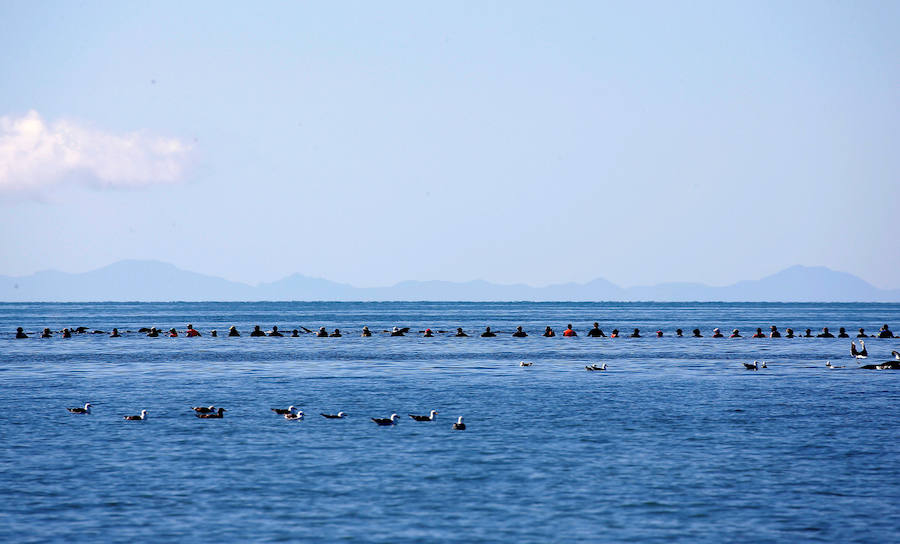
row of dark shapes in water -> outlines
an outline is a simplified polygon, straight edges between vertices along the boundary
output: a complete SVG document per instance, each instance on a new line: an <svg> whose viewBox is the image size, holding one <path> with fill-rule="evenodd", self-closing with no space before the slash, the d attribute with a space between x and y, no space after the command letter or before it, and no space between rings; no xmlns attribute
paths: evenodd
<svg viewBox="0 0 900 544"><path fill-rule="evenodd" d="M223 419L227 408L211 406L199 406L191 407L196 417L202 419ZM299 421L304 419L304 412L292 405L287 408L272 408L271 411L287 420ZM395 426L399 418L398 414L394 413L388 418L369 418L379 426ZM66 409L69 413L77 415L92 415L92 403L85 403L84 407L71 407ZM410 418L418 422L434 422L438 414L437 410L431 410L428 416L424 415L409 414ZM146 421L149 412L145 409L138 415L129 415L123 416L124 420L131 421ZM345 412L341 411L336 414L319 414L326 419L343 419L348 416ZM465 430L466 426L463 420L463 416L459 416L456 423L452 425L452 430Z"/></svg>
<svg viewBox="0 0 900 544"><path fill-rule="evenodd" d="M786 328L784 335L773 325L768 333L764 333L761 328L757 328L750 338L792 338L799 337L812 338L850 338L844 327L840 327L837 335L831 333L828 327L823 327L822 332L813 335L811 329L807 328L804 334L794 334L793 328ZM67 339L74 334L106 334L106 331L81 327L71 329L65 328L56 333ZM140 329L136 332L151 337L165 336L178 338L179 332L174 328L170 328L167 333L155 327ZM877 335L867 335L864 328L859 328L855 338L896 338L888 325L884 324ZM258 324L248 335L252 337L281 337L286 335L275 326L269 331L262 331ZM460 326L453 335L451 331L426 329L418 332L425 337L432 337L436 334L449 334L455 337L470 337ZM330 333L323 326L316 332L301 326L304 334L312 334L318 337L343 337L339 328ZM393 330L384 330L380 332L392 336L404 336L411 332L409 327L393 327ZM597 322L586 334L589 337L607 337ZM188 337L199 337L203 335L189 323L183 334ZM494 337L511 333L492 331L488 325L479 337ZM575 337L579 334L569 324L561 334L565 337ZM529 336L521 325L510 336L515 337L525 337ZM29 334L25 332L22 327L17 327L16 338L30 338ZM235 326L230 326L227 336L236 337L242 336ZM48 328L43 328L40 338L51 338L55 334ZM554 337L557 333L548 325L541 336ZM371 337L374 333L365 325L361 333L361 337ZM719 328L714 328L711 337L718 338L726 337ZM632 333L626 336L632 338L641 338L640 329L635 327ZM691 331L691 337L702 338L701 330L696 328ZM737 338L742 337L738 329L733 329L728 338ZM617 338L621 336L618 329L612 329L609 338ZM119 337L123 335L117 328L113 328L110 337ZM298 329L292 329L290 337L299 337L302 332ZM675 329L674 337L684 337L683 329ZM659 338L666 336L662 330L657 330L654 335ZM209 336L218 337L218 330L212 329ZM133 334L128 329L124 334Z"/></svg>

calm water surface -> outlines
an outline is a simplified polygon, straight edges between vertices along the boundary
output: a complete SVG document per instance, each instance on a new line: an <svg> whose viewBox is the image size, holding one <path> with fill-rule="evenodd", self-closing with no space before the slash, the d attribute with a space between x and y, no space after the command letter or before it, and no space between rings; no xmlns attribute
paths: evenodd
<svg viewBox="0 0 900 544"><path fill-rule="evenodd" d="M899 304L258 303L111 303L103 304L0 304L0 542L163 541L575 542L604 541L900 542L899 372L857 370L846 339L677 339L673 329L741 329L748 337L756 327L865 329L872 334L885 322L900 329ZM17 325L29 331L79 326L136 331L141 326L184 329L189 322L205 334L200 338L148 338L135 332L116 339L101 335L13 340ZM377 332L395 326L479 332L488 324L501 334L496 338L357 337L363 324ZM343 329L344 338L249 338L254 325ZM594 339L583 336L594 320L605 330L665 330L666 338ZM869 363L886 361L900 340L868 339ZM200 404L227 407L223 420L198 420L188 407ZM268 410L295 404L307 413L304 422L288 422ZM583 334L580 338L537 337L548 324L560 333L570 321ZM368 418L401 414L397 427L379 429ZM436 423L416 423L405 414L439 410ZM93 403L92 416L70 416L64 407ZM210 328L223 333L234 323L245 336L209 338ZM766 359L770 368L752 373L740 363ZM449 428L458 415L465 415L468 431L454 433ZM121 416L149 410L147 422L125 422ZM508 336L518 324L535 336L519 340ZM584 364L607 362L608 372L585 372ZM318 412L350 413L346 420L325 420ZM827 359L847 369L826 370Z"/></svg>

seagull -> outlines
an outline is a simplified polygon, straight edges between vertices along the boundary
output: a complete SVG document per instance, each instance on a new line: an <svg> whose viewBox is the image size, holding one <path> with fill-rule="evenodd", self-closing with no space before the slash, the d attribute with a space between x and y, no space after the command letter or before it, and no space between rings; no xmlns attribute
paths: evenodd
<svg viewBox="0 0 900 544"><path fill-rule="evenodd" d="M860 340L860 345L862 349L858 352L856 348L855 342L851 341L851 356L855 357L859 361L860 359L864 359L868 357L867 351L863 340Z"/></svg>
<svg viewBox="0 0 900 544"><path fill-rule="evenodd" d="M757 361L754 361L752 364L748 363L743 363L744 366L746 370L753 370L755 371L759 369L759 365Z"/></svg>
<svg viewBox="0 0 900 544"><path fill-rule="evenodd" d="M429 416L409 414L409 417L416 421L433 421L437 418L434 417L439 413L432 409Z"/></svg>
<svg viewBox="0 0 900 544"><path fill-rule="evenodd" d="M329 414L321 413L320 415L328 419L342 419L346 416L345 412L341 411L336 414Z"/></svg>
<svg viewBox="0 0 900 544"><path fill-rule="evenodd" d="M196 417L206 419L220 419L224 417L224 412L228 410L221 407L217 409L217 412L211 413L195 413Z"/></svg>
<svg viewBox="0 0 900 544"><path fill-rule="evenodd" d="M214 413L216 410L215 406L211 405L207 407L197 406L199 407L192 407L190 408L199 414L205 414Z"/></svg>
<svg viewBox="0 0 900 544"><path fill-rule="evenodd" d="M289 408L285 409L275 408L273 408L270 410L279 415L293 414L296 410L295 406L291 405Z"/></svg>
<svg viewBox="0 0 900 544"><path fill-rule="evenodd" d="M394 413L388 418L371 418L371 420L380 426L391 426L395 425L398 418L398 414Z"/></svg>
<svg viewBox="0 0 900 544"><path fill-rule="evenodd" d="M452 425L452 430L466 430L466 426L463 422L463 416L459 416L457 422Z"/></svg>
<svg viewBox="0 0 900 544"><path fill-rule="evenodd" d="M825 366L831 369L835 369L846 368L843 366L836 366L831 364L830 361L827 361Z"/></svg>
<svg viewBox="0 0 900 544"><path fill-rule="evenodd" d="M67 408L68 412L74 414L91 415L91 403L86 403L83 408L81 407Z"/></svg>
<svg viewBox="0 0 900 544"><path fill-rule="evenodd" d="M599 366L595 364L585 366L585 369L589 371L603 371L607 370L607 366L605 362L603 364Z"/></svg>
<svg viewBox="0 0 900 544"><path fill-rule="evenodd" d="M287 420L303 420L304 416L304 415L303 411L297 411L296 413L292 412L286 413L284 414L284 418Z"/></svg>
<svg viewBox="0 0 900 544"><path fill-rule="evenodd" d="M519 364L520 367L529 367L533 365L533 362L529 362L521 361Z"/></svg>
<svg viewBox="0 0 900 544"><path fill-rule="evenodd" d="M142 410L140 415L134 415L124 416L124 419L130 421L141 421L146 419L148 411L146 410Z"/></svg>

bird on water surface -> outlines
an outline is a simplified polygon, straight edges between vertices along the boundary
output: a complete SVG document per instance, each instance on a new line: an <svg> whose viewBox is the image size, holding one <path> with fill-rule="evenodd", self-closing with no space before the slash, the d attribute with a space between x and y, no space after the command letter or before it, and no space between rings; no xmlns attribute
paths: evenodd
<svg viewBox="0 0 900 544"><path fill-rule="evenodd" d="M226 409L219 407L216 412L212 413L195 413L196 417L204 419L220 419L224 417L224 412L227 411Z"/></svg>
<svg viewBox="0 0 900 544"><path fill-rule="evenodd" d="M463 416L459 416L457 422L453 424L452 429L453 430L466 430L466 426L464 422L463 421Z"/></svg>
<svg viewBox="0 0 900 544"><path fill-rule="evenodd" d="M124 419L130 421L142 421L147 419L147 415L148 411L146 410L142 410L140 415L130 415L124 416Z"/></svg>
<svg viewBox="0 0 900 544"><path fill-rule="evenodd" d="M380 426L392 426L396 424L398 417L397 413L393 413L389 418L371 418L371 420Z"/></svg>
<svg viewBox="0 0 900 544"><path fill-rule="evenodd" d="M73 414L90 415L91 413L91 407L92 407L91 403L87 403L82 407L67 408L68 412Z"/></svg>
<svg viewBox="0 0 900 544"><path fill-rule="evenodd" d="M431 410L429 416L409 414L409 417L416 421L434 421L438 412L434 410Z"/></svg>
<svg viewBox="0 0 900 544"><path fill-rule="evenodd" d="M858 351L856 347L855 342L851 341L851 355L859 361L860 359L864 359L868 357L867 349L866 349L864 341L860 339L861 350Z"/></svg>

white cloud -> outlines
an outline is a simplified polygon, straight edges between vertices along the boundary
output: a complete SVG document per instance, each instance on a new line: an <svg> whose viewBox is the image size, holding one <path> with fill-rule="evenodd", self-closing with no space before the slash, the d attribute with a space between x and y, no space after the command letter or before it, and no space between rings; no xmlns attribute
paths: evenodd
<svg viewBox="0 0 900 544"><path fill-rule="evenodd" d="M142 132L116 134L99 130L69 120L59 120L52 123L45 122L37 112L32 110L20 117L0 116L0 192L35 192L45 187L61 183L80 183L103 187L118 188L138 187L153 184L178 182L182 179L190 150L189 146L177 139L151 136Z"/></svg>

